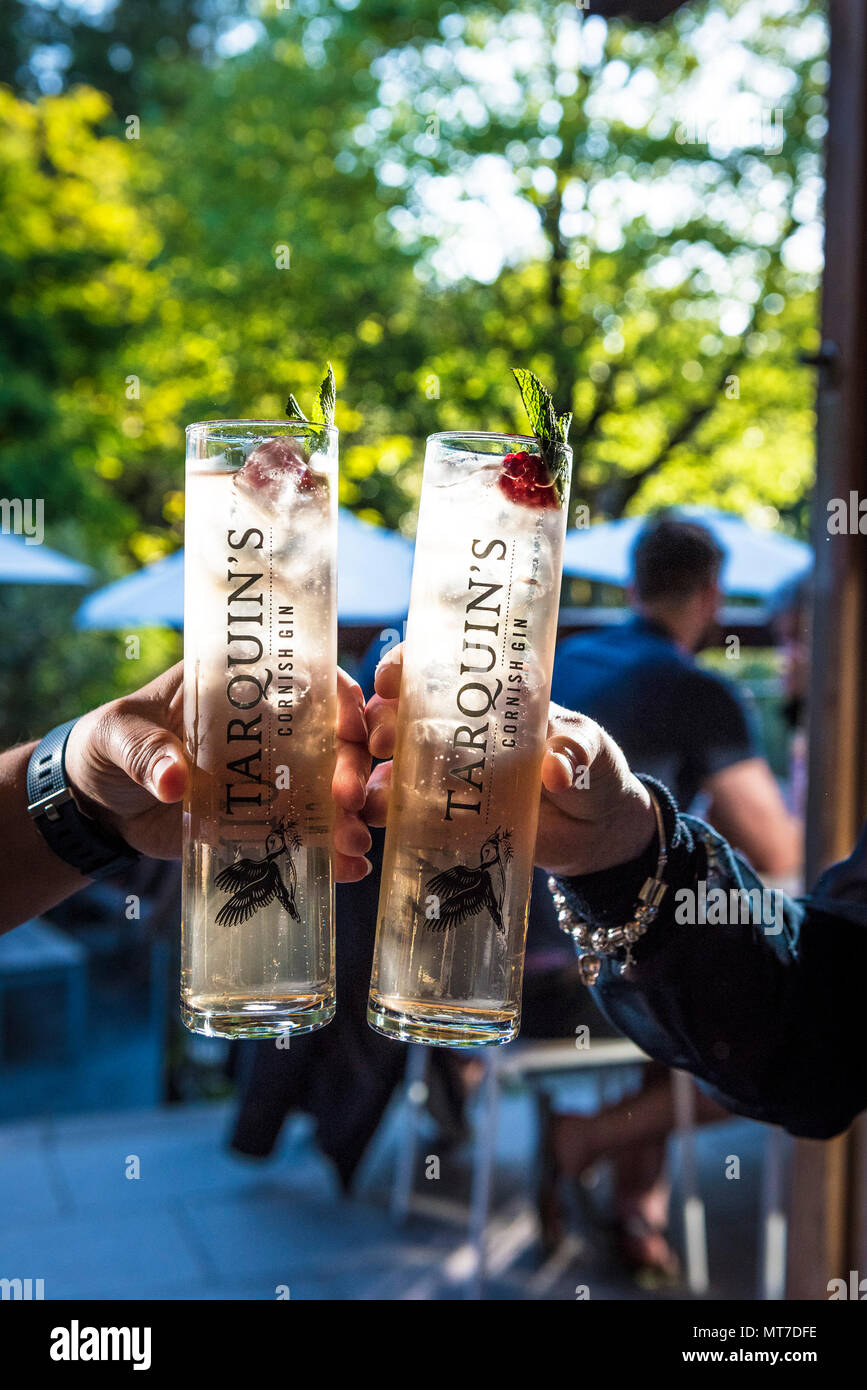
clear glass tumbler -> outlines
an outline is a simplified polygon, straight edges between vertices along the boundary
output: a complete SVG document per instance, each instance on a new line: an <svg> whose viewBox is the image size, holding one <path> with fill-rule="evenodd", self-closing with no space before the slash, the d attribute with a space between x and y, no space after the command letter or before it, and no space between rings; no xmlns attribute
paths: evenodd
<svg viewBox="0 0 867 1390"><path fill-rule="evenodd" d="M519 1030L523 961L558 610L571 452L562 445L565 472L555 486L534 438L483 433L437 434L427 440L368 1018L380 1033L409 1041L460 1046L508 1042Z"/></svg>
<svg viewBox="0 0 867 1390"><path fill-rule="evenodd" d="M338 434L336 428L282 421L217 421L187 427L184 718L192 776L184 807L181 1007L183 1020L192 1031L226 1037L257 1037L309 1032L329 1022L335 1007L331 782L335 757L336 677L336 570Z"/></svg>

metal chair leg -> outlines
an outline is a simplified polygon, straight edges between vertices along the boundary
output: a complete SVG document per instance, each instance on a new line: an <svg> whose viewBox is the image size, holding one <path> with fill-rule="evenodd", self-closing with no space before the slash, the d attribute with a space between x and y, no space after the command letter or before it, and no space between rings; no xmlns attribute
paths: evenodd
<svg viewBox="0 0 867 1390"><path fill-rule="evenodd" d="M498 1048L491 1048L483 1053L485 1069L481 1100L481 1113L478 1118L474 1145L469 1236L475 1254L473 1274L468 1286L467 1297L481 1300L485 1283L487 1252L487 1230L493 1169L495 1165L500 1084Z"/></svg>
<svg viewBox="0 0 867 1390"><path fill-rule="evenodd" d="M705 1208L699 1191L694 1143L694 1100L693 1083L687 1073L674 1070L672 1074L673 1095L677 1132L680 1140L681 1176L683 1191L683 1218L687 1281L690 1291L699 1294L707 1292L709 1284Z"/></svg>
<svg viewBox="0 0 867 1390"><path fill-rule="evenodd" d="M398 1151L394 1180L391 1197L391 1215L397 1222L404 1222L408 1217L412 1199L413 1183L419 1144L419 1115L421 1106L426 1098L427 1050L423 1045L409 1045L403 1087L403 1107L406 1117L406 1136Z"/></svg>
<svg viewBox="0 0 867 1390"><path fill-rule="evenodd" d="M760 1230L760 1244L757 1297L764 1301L784 1300L785 1294L787 1232L787 1219L785 1207L785 1195L791 1140L784 1130L771 1126L765 1140L761 1189Z"/></svg>

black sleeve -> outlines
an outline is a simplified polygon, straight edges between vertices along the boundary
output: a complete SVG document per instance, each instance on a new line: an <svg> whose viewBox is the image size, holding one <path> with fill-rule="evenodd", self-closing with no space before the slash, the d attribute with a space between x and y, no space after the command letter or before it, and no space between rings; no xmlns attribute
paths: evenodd
<svg viewBox="0 0 867 1390"><path fill-rule="evenodd" d="M700 783L727 767L739 762L762 755L762 746L755 714L747 702L730 682L704 670L693 672L688 692L688 700L691 711L690 728L698 734L691 741L689 754L696 780Z"/></svg>
<svg viewBox="0 0 867 1390"><path fill-rule="evenodd" d="M669 887L658 918L633 949L634 960L624 973L617 958L606 957L592 996L611 1022L657 1060L692 1072L729 1110L783 1126L797 1135L824 1139L842 1131L867 1103L867 1069L862 1062L859 1017L867 952L867 832L852 858L819 881L815 894L800 902L763 887L751 869L705 823L679 815L665 792L665 820L672 851L665 877ZM654 846L630 865L558 883L574 912L595 925L622 924L631 915L641 883L655 868ZM725 921L699 920L702 886L706 895L717 888L728 903Z"/></svg>

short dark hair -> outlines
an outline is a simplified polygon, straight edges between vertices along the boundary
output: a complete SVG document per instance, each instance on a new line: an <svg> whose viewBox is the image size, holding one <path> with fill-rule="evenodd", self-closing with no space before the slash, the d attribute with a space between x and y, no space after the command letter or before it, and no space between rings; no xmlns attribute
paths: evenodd
<svg viewBox="0 0 867 1390"><path fill-rule="evenodd" d="M660 513L647 522L637 537L632 550L633 585L637 596L641 601L664 600L684 600L718 579L725 553L708 529L700 523L673 513Z"/></svg>

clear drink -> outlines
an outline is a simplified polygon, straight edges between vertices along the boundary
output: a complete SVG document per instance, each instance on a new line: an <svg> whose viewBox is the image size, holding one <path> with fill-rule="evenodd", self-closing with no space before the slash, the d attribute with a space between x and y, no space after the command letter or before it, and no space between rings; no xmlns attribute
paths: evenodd
<svg viewBox="0 0 867 1390"><path fill-rule="evenodd" d="M377 1030L402 1040L459 1046L506 1042L518 1033L523 960L556 629L567 508L561 493L550 487L535 438L484 434L434 435L427 442L368 1018Z"/></svg>
<svg viewBox="0 0 867 1390"><path fill-rule="evenodd" d="M333 427L264 421L200 423L187 428L184 715L192 776L184 808L182 962L181 1001L183 1022L194 1031L226 1037L258 1037L311 1031L329 1022L335 1007L331 782L335 758L336 676L336 532L337 432Z"/></svg>

